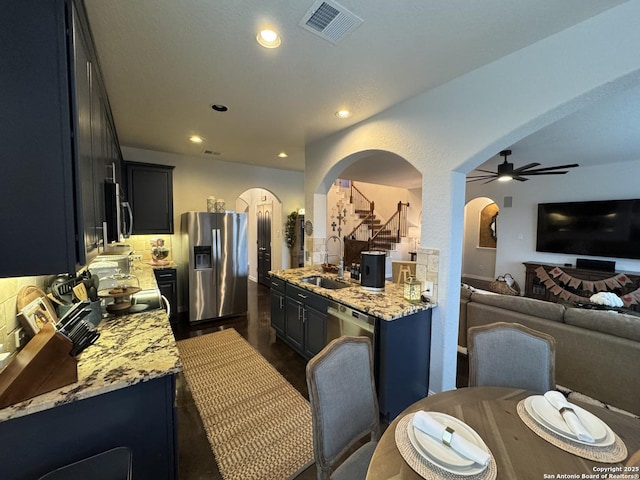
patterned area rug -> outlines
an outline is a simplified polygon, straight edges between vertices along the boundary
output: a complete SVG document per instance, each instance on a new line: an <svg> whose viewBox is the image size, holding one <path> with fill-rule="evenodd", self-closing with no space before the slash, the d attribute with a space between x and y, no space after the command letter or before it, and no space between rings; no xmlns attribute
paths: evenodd
<svg viewBox="0 0 640 480"><path fill-rule="evenodd" d="M292 478L313 463L312 421L309 402L232 328L177 342L186 377L221 473L225 480L283 480Z"/></svg>

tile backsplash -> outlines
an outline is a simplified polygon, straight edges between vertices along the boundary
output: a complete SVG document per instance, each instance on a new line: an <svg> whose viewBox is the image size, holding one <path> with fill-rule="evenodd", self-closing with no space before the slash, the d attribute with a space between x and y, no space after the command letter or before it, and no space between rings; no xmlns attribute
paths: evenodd
<svg viewBox="0 0 640 480"><path fill-rule="evenodd" d="M172 235L160 235L156 234L154 235L133 235L125 242L131 245L132 250L138 255L142 255L142 261L146 262L151 260L151 256L152 240L157 239L164 239L164 246L169 248L169 254L166 260L171 262L173 258L172 239Z"/></svg>

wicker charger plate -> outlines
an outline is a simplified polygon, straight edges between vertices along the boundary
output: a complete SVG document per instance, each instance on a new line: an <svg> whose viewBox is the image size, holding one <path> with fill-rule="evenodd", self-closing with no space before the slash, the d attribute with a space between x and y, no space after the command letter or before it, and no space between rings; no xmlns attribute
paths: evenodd
<svg viewBox="0 0 640 480"><path fill-rule="evenodd" d="M497 468L495 460L490 451L491 459L486 469L479 473L474 475L460 475L449 472L430 462L417 451L412 445L407 432L407 428L412 419L413 414L408 414L398 421L395 431L395 438L396 444L401 455L410 467L426 480L494 480L497 476Z"/></svg>
<svg viewBox="0 0 640 480"><path fill-rule="evenodd" d="M536 434L553 445L565 451L589 460L605 463L616 463L624 461L626 459L628 452L625 444L614 431L615 440L613 444L604 447L587 445L572 441L557 434L537 421L525 410L524 399L518 403L517 408L518 414L525 424Z"/></svg>

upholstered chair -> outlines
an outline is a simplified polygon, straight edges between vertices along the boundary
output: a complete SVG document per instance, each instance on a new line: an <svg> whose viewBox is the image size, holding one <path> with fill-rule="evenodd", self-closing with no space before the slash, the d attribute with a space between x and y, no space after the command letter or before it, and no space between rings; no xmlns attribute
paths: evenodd
<svg viewBox="0 0 640 480"><path fill-rule="evenodd" d="M374 379L372 348L369 338L342 336L332 341L307 364L306 375L312 413L314 453L317 470L317 478L321 480L330 479L335 480L342 479L351 480L364 479L374 450L380 435L379 411Z"/></svg>
<svg viewBox="0 0 640 480"><path fill-rule="evenodd" d="M469 386L500 386L518 388L539 392L544 392L555 389L555 339L549 335L516 323L498 322L492 324L468 328Z"/></svg>

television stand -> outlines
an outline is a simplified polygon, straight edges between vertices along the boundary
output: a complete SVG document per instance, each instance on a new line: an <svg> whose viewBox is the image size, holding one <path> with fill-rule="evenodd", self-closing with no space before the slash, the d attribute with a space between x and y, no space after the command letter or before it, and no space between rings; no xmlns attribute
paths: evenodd
<svg viewBox="0 0 640 480"><path fill-rule="evenodd" d="M574 278L590 282L596 282L611 278L619 274L625 274L631 282L619 288L611 289L606 290L612 292L619 296L632 292L640 288L640 273L634 272L620 272L602 271L579 268L567 267L560 265L535 262L525 262L526 271L524 296L554 303L565 302L560 296L552 293L542 281L538 277L536 271L539 267L543 267L548 275L555 267L559 268L564 272ZM564 283L560 278L554 278L550 275L554 280L555 283L564 289L579 296L587 299L597 291L585 290L582 285L574 287ZM640 312L640 304L634 304L626 309Z"/></svg>

